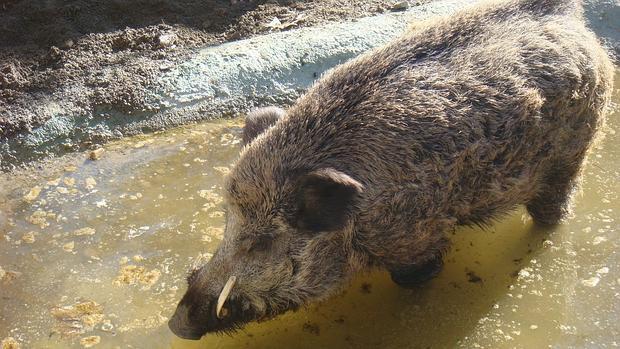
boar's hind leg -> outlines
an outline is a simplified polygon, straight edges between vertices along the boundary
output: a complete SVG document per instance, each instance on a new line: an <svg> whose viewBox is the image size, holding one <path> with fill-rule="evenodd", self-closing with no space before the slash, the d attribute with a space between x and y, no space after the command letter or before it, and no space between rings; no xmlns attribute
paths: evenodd
<svg viewBox="0 0 620 349"><path fill-rule="evenodd" d="M443 266L442 253L438 253L430 259L420 264L413 265L397 268L390 270L391 278L398 285L405 288L412 288L420 285L430 280L439 274Z"/></svg>
<svg viewBox="0 0 620 349"><path fill-rule="evenodd" d="M537 224L546 225L553 225L558 223L570 213L570 203L571 195L575 186L584 155L577 156L577 160L556 164L548 173L544 178L541 188L533 199L527 203L526 207L531 216Z"/></svg>

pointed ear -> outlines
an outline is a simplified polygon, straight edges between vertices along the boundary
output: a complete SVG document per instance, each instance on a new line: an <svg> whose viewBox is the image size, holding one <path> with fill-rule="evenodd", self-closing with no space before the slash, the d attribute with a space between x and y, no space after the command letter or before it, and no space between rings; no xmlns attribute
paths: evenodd
<svg viewBox="0 0 620 349"><path fill-rule="evenodd" d="M243 145L250 143L255 138L276 123L279 119L285 115L285 111L279 107L269 106L270 107L259 108L252 111L246 116L245 125L243 131Z"/></svg>
<svg viewBox="0 0 620 349"><path fill-rule="evenodd" d="M331 168L326 168L311 172L301 177L298 183L296 221L297 227L303 231L311 232L332 231L340 229L344 227L353 209L356 199L363 189L363 185L346 174Z"/></svg>

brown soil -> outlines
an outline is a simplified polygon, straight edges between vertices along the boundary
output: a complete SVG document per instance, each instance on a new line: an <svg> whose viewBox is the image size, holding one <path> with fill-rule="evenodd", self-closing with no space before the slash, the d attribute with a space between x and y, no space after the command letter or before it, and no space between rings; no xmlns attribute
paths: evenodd
<svg viewBox="0 0 620 349"><path fill-rule="evenodd" d="M264 33L320 24L333 21L350 20L386 11L402 10L407 5L406 1L390 0L323 0L305 1L283 0L256 1L230 0L107 0L101 1L79 0L0 0L0 138L28 130L42 123L41 116L31 109L36 96L45 94L88 111L95 105L108 105L123 109L139 109L145 102L144 88L152 84L156 76L191 52L192 48L226 42ZM80 93L65 93L71 87L81 88ZM428 1L411 1L411 5Z"/></svg>

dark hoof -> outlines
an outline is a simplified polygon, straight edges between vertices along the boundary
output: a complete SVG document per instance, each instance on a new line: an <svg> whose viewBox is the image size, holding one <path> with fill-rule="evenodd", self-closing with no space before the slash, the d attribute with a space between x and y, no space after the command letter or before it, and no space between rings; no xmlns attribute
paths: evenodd
<svg viewBox="0 0 620 349"><path fill-rule="evenodd" d="M404 288L414 288L423 284L437 276L441 270L443 265L443 262L441 258L437 258L427 262L426 264L420 265L414 265L403 268L395 269L390 271L392 281Z"/></svg>

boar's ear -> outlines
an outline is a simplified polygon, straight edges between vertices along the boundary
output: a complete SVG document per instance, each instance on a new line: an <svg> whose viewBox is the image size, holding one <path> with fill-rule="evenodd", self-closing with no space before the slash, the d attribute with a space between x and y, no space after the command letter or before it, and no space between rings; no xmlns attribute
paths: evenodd
<svg viewBox="0 0 620 349"><path fill-rule="evenodd" d="M326 168L311 172L301 177L298 186L297 198L296 225L300 230L310 232L331 231L343 228L353 208L356 199L363 189L362 184L344 173L331 168Z"/></svg>
<svg viewBox="0 0 620 349"><path fill-rule="evenodd" d="M279 119L285 115L285 111L283 109L273 106L268 107L259 108L252 111L246 116L244 129L243 130L243 145L250 143L255 138L267 129L275 124Z"/></svg>

